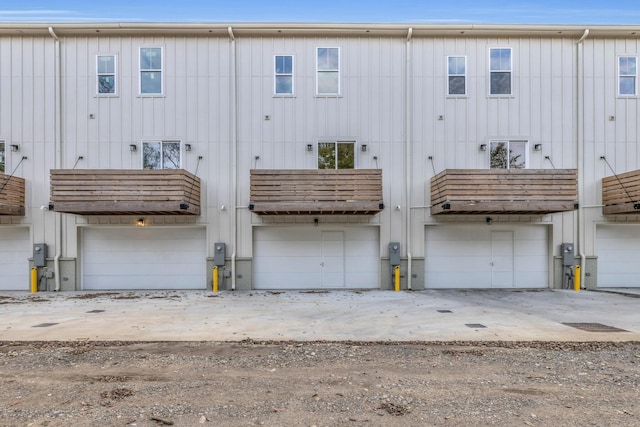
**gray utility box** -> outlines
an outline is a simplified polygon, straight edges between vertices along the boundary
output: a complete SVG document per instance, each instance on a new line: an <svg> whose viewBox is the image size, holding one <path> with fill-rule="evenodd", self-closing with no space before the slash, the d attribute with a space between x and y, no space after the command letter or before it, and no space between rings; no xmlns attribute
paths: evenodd
<svg viewBox="0 0 640 427"><path fill-rule="evenodd" d="M574 247L573 243L562 243L561 245L562 259L562 265L565 266L573 266L575 262Z"/></svg>
<svg viewBox="0 0 640 427"><path fill-rule="evenodd" d="M47 249L47 245L43 243L38 243L33 245L33 265L36 267L46 267Z"/></svg>
<svg viewBox="0 0 640 427"><path fill-rule="evenodd" d="M389 243L389 255L390 263L393 267L394 266L400 265L400 243L398 242L393 242Z"/></svg>
<svg viewBox="0 0 640 427"><path fill-rule="evenodd" d="M225 264L226 252L226 244L224 243L219 242L214 244L214 265L217 266L224 266Z"/></svg>

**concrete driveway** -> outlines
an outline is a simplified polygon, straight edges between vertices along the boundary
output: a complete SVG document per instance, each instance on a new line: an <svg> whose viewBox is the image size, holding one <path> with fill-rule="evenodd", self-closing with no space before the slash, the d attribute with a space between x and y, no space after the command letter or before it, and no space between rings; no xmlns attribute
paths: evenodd
<svg viewBox="0 0 640 427"><path fill-rule="evenodd" d="M35 293L0 292L0 340L191 341L289 340L420 341L640 341L640 291L620 289L604 292L557 290L528 291L514 290L440 290L392 292L388 291L224 291L214 294L209 291L152 291ZM573 323L587 330L564 324Z"/></svg>

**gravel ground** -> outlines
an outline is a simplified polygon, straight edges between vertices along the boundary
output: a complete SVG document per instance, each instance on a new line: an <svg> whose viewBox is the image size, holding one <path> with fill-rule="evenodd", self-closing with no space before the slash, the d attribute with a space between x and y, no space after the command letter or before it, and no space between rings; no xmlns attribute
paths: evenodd
<svg viewBox="0 0 640 427"><path fill-rule="evenodd" d="M0 342L0 426L193 426L200 425L247 426L261 425L272 426L391 426L629 426L640 425L640 343L479 342L415 343L317 342L260 342L248 340L241 342Z"/></svg>

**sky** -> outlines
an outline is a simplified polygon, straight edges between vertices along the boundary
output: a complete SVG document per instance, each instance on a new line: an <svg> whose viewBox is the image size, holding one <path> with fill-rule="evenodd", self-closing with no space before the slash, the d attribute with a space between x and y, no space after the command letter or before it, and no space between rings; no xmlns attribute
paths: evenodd
<svg viewBox="0 0 640 427"><path fill-rule="evenodd" d="M299 0L280 0L271 2L264 0L113 0L103 2L94 0L0 0L0 22L201 22L224 23L259 22L369 23L462 24L552 24L585 25L640 24L640 0L585 0L581 1L545 0L534 1L520 0L387 0L323 0L319 1Z"/></svg>

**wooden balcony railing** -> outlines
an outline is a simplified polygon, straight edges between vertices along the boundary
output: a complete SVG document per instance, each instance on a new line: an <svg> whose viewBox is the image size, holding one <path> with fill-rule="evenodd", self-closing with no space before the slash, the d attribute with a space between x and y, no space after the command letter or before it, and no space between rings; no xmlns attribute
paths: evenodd
<svg viewBox="0 0 640 427"><path fill-rule="evenodd" d="M577 171L573 169L554 170L542 169L535 170L529 169L446 169L431 179L431 211L432 215L445 214L543 214L573 210L577 208Z"/></svg>
<svg viewBox="0 0 640 427"><path fill-rule="evenodd" d="M60 169L51 171L51 200L50 204L54 211L86 215L111 215L138 214L161 215L200 215L200 178L182 169L149 170L99 169Z"/></svg>
<svg viewBox="0 0 640 427"><path fill-rule="evenodd" d="M1 174L0 175L0 215L23 216L25 215L25 181L23 178Z"/></svg>
<svg viewBox="0 0 640 427"><path fill-rule="evenodd" d="M254 169L250 172L250 201L249 210L260 215L315 214L353 214L370 215L378 213L384 208L382 194L382 171L378 169L303 170L278 170Z"/></svg>
<svg viewBox="0 0 640 427"><path fill-rule="evenodd" d="M633 214L640 214L640 170L637 170L613 176L602 178L602 193L603 215Z"/></svg>

